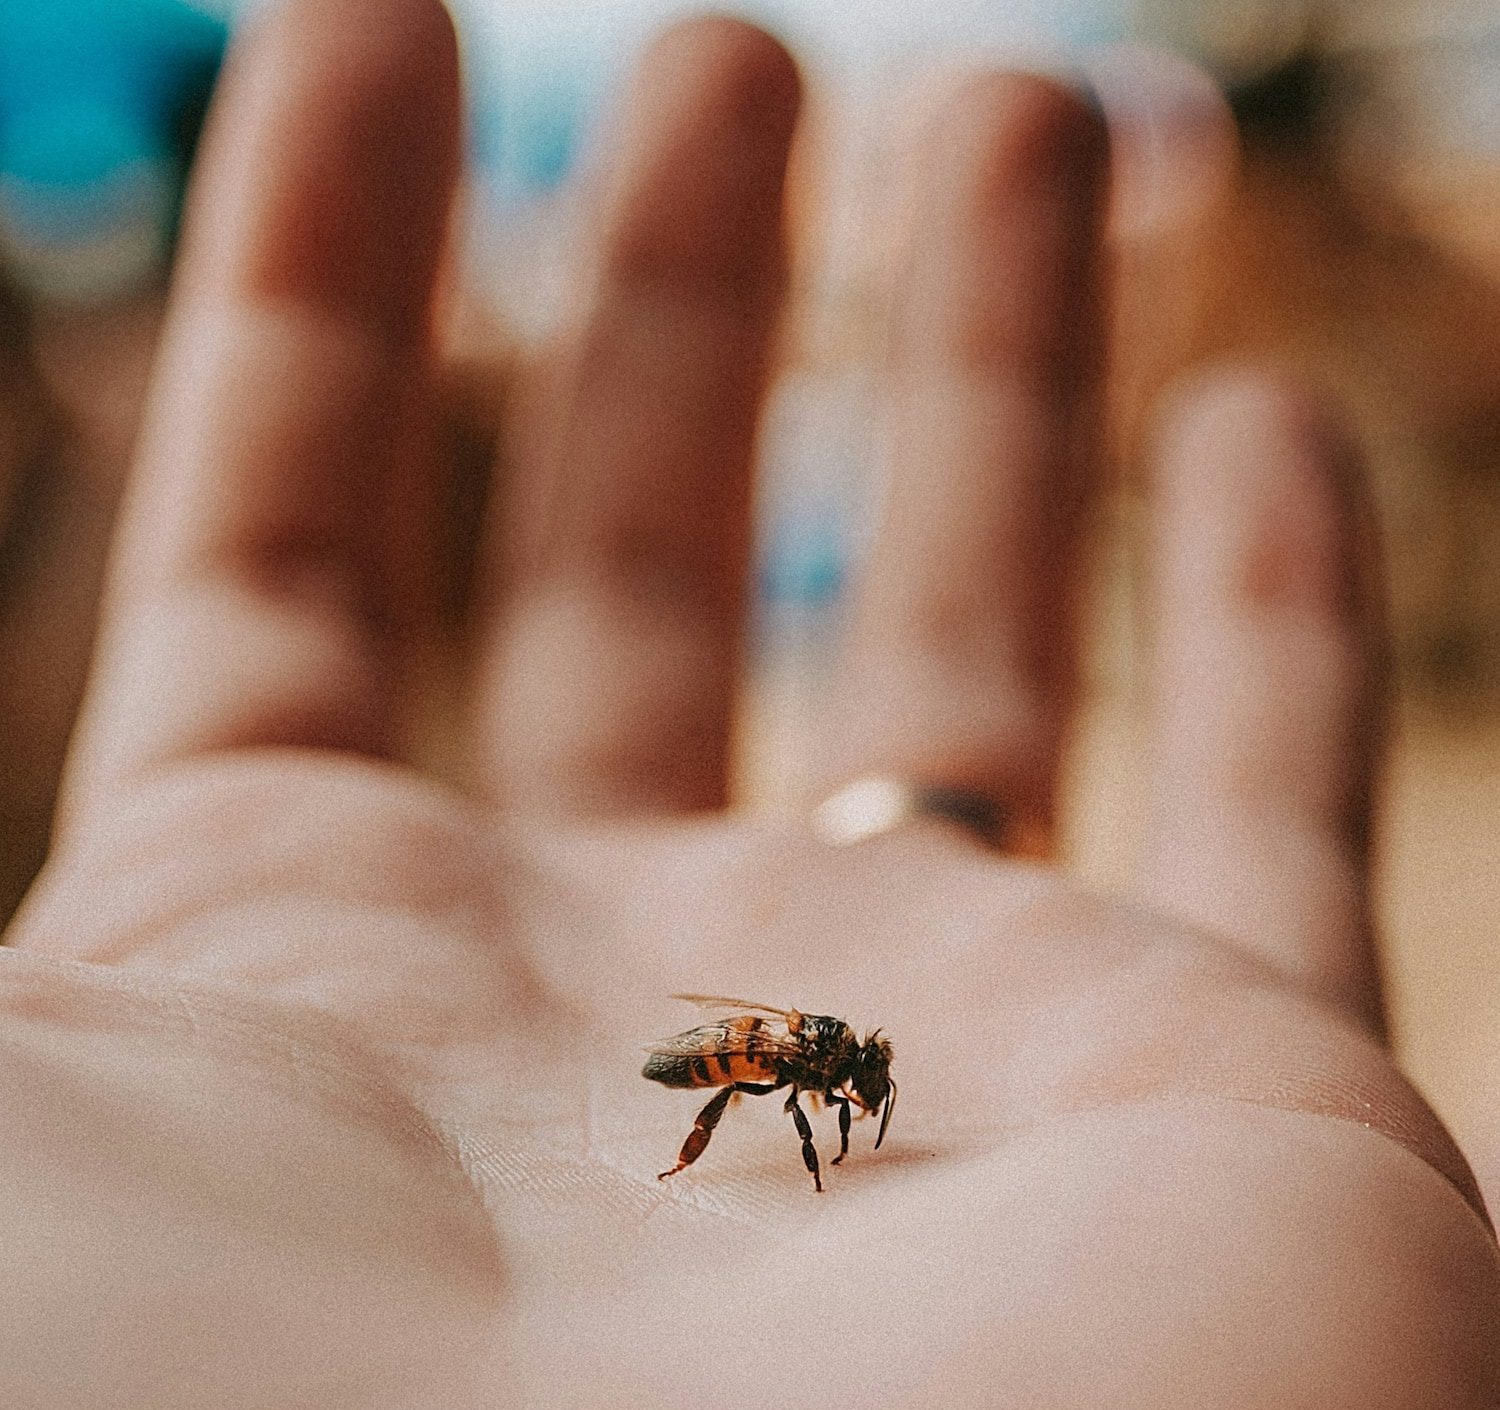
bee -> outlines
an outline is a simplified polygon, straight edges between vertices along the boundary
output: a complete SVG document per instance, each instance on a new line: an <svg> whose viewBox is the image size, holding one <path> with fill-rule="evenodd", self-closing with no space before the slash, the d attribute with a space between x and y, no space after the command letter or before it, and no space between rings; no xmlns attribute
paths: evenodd
<svg viewBox="0 0 1500 1410"><path fill-rule="evenodd" d="M804 1090L839 1110L840 1153L831 1163L837 1166L847 1154L852 1104L869 1114L884 1106L874 1149L880 1149L898 1092L890 1077L892 1045L877 1029L860 1042L848 1024L839 1019L715 996L682 994L672 996L721 1012L714 1020L651 1046L642 1076L672 1088L721 1088L698 1115L673 1168L658 1175L663 1180L690 1166L703 1154L726 1107L736 1094L763 1095L790 1086L784 1109L793 1118L806 1168L812 1175L816 1192L822 1191L819 1161L808 1120L797 1099Z"/></svg>

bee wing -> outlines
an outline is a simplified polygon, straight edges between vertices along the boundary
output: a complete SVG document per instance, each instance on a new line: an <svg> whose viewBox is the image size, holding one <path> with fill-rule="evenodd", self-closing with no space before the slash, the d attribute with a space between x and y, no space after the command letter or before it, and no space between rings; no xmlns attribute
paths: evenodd
<svg viewBox="0 0 1500 1410"><path fill-rule="evenodd" d="M784 1028L762 1026L752 1035L744 1029L724 1023L714 1023L700 1026L650 1045L644 1050L654 1055L675 1056L758 1053L773 1056L796 1056L802 1051L800 1042Z"/></svg>
<svg viewBox="0 0 1500 1410"><path fill-rule="evenodd" d="M794 1011L781 1009L749 1001L721 996L698 994L679 993L671 995L672 998L689 1002L705 1008L735 1009L772 1015L784 1019L790 1018Z"/></svg>

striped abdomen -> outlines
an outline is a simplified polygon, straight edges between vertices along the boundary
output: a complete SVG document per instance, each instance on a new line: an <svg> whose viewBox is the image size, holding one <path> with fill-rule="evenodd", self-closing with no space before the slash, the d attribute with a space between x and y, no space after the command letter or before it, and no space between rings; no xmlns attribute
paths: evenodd
<svg viewBox="0 0 1500 1410"><path fill-rule="evenodd" d="M712 1052L693 1055L679 1054L651 1054L643 1069L642 1076L667 1086L680 1088L719 1087L742 1082L756 1084L775 1083L778 1079L774 1059L742 1052Z"/></svg>
<svg viewBox="0 0 1500 1410"><path fill-rule="evenodd" d="M786 1036L765 1031L765 1021L758 1016L742 1015L721 1022L705 1025L678 1035L654 1048L643 1069L643 1076L670 1088L723 1087L734 1083L773 1084L779 1081L778 1049L787 1049Z"/></svg>

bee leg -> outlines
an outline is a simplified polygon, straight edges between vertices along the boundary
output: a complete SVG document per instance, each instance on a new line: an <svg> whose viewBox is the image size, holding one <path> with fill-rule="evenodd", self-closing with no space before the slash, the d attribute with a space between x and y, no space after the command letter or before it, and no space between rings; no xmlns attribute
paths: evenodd
<svg viewBox="0 0 1500 1410"><path fill-rule="evenodd" d="M848 1098L833 1092L824 1093L825 1101L839 1106L840 1154L829 1163L836 1166L844 1159L848 1152L848 1144L851 1121L851 1104Z"/></svg>
<svg viewBox="0 0 1500 1410"><path fill-rule="evenodd" d="M812 1141L812 1130L805 1114L798 1104L798 1090L794 1087L785 1105L785 1110L791 1114L802 1143L802 1154L806 1167L814 1179L816 1192L822 1192L818 1156Z"/></svg>
<svg viewBox="0 0 1500 1410"><path fill-rule="evenodd" d="M709 1143L711 1136L736 1088L728 1086L719 1091L705 1106L695 1120L694 1127L682 1146L677 1163L673 1168L658 1175L657 1179L665 1179L692 1164L699 1158Z"/></svg>

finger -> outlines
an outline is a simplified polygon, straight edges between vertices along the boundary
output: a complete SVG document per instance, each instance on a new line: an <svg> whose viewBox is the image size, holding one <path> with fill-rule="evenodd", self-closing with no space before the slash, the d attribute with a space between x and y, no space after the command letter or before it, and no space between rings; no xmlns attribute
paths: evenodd
<svg viewBox="0 0 1500 1410"><path fill-rule="evenodd" d="M1381 734L1383 663L1369 511L1361 502L1354 454L1344 435L1302 397L1267 378L1244 372L1217 374L1184 395L1163 436L1154 502L1155 578L1151 617L1156 631L1152 761L1140 880L1151 897L1232 936L1312 990L1376 1022L1380 1011L1378 973L1370 929L1369 856L1373 781Z"/></svg>
<svg viewBox="0 0 1500 1410"><path fill-rule="evenodd" d="M481 776L492 789L522 806L617 810L709 808L724 802L747 573L753 436L784 278L782 190L800 91L792 60L772 38L738 21L710 18L675 27L653 46L624 104L598 209L594 274L582 315L546 382L549 419L539 430L508 509L522 532L508 544L504 606L495 616L480 691L475 744Z"/></svg>
<svg viewBox="0 0 1500 1410"><path fill-rule="evenodd" d="M1106 115L1110 134L1112 171L1108 239L1115 287L1111 299L1112 347L1108 382L1111 440L1135 460L1160 388L1195 357L1206 318L1205 297L1218 269L1210 245L1230 224L1240 153L1235 119L1219 82L1200 65L1176 53L1127 43L1095 51L1083 60L1088 80Z"/></svg>
<svg viewBox="0 0 1500 1410"><path fill-rule="evenodd" d="M1085 504L1093 476L1102 344L1099 240L1106 170L1105 132L1097 114L1072 90L1038 77L993 75L968 80L916 146L909 252L891 354L892 456L884 513L856 594L828 753L835 775L875 771L992 796L1012 812L1013 831L1043 832L1051 821L1058 760L1073 682L1074 573Z"/></svg>
<svg viewBox="0 0 1500 1410"><path fill-rule="evenodd" d="M291 0L250 33L234 57L211 122L141 448L116 550L95 677L71 767L70 798L75 804L128 777L204 751L277 744L385 752L393 735L395 625L407 582L386 539L413 451L425 366L430 302L457 158L457 65L452 25L437 0Z"/></svg>

